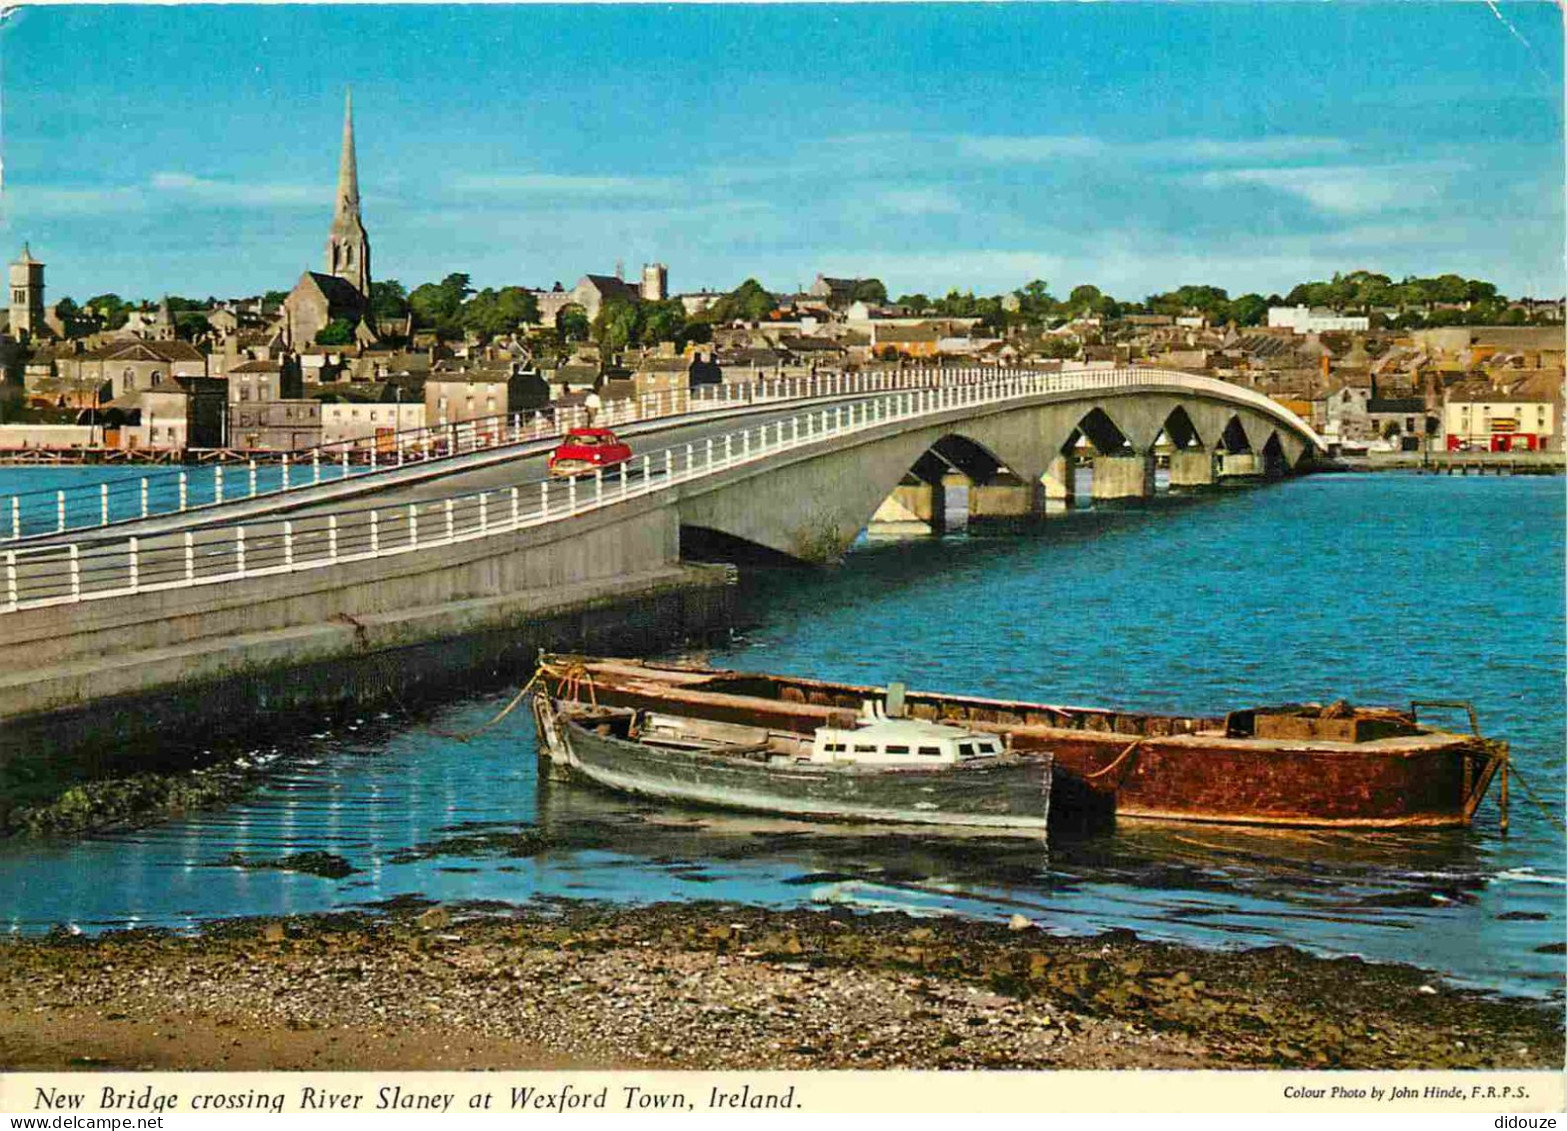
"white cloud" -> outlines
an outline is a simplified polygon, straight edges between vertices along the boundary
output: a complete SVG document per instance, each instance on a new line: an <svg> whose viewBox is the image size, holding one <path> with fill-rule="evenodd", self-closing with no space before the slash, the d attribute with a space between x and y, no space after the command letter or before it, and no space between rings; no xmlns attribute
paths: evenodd
<svg viewBox="0 0 1567 1131"><path fill-rule="evenodd" d="M1130 151L1150 159L1171 160L1186 160L1193 163L1264 162L1323 156L1345 152L1350 148L1346 142L1336 138L1301 136L1282 136L1256 139L1177 138L1129 147Z"/></svg>
<svg viewBox="0 0 1567 1131"><path fill-rule="evenodd" d="M1338 138L1307 136L1285 136L1243 139L1199 137L1178 137L1146 142L1114 142L1092 137L1068 135L1008 136L960 135L946 140L962 158L999 163L1035 163L1080 158L1095 158L1158 164L1221 164L1237 162L1275 162L1307 157L1318 158L1347 151L1349 144ZM911 137L902 139L905 146L916 139Z"/></svg>
<svg viewBox="0 0 1567 1131"><path fill-rule="evenodd" d="M956 195L947 189L935 186L886 190L876 197L878 206L885 211L904 216L933 215L950 215L962 212L962 205Z"/></svg>
<svg viewBox="0 0 1567 1131"><path fill-rule="evenodd" d="M145 204L142 195L136 188L114 187L77 188L73 187L16 185L7 187L1 196L10 215L28 220L119 213L139 209Z"/></svg>
<svg viewBox="0 0 1567 1131"><path fill-rule="evenodd" d="M1311 166L1214 170L1197 175L1196 182L1206 187L1260 186L1302 199L1320 211L1341 215L1422 208L1440 201L1447 176L1464 167L1446 163L1434 162L1419 164L1372 166Z"/></svg>
<svg viewBox="0 0 1567 1131"><path fill-rule="evenodd" d="M327 206L334 200L335 189L331 186L208 179L180 171L160 171L152 175L148 185L154 192L220 206L257 207L280 206Z"/></svg>
<svg viewBox="0 0 1567 1131"><path fill-rule="evenodd" d="M953 139L958 156L994 162L1035 162L1072 158L1095 157L1105 154L1111 147L1095 138L1075 136L959 136Z"/></svg>
<svg viewBox="0 0 1567 1131"><path fill-rule="evenodd" d="M662 197L674 195L681 190L678 182L664 178L536 173L458 176L448 181L448 187L461 194L487 196L535 195L569 197Z"/></svg>

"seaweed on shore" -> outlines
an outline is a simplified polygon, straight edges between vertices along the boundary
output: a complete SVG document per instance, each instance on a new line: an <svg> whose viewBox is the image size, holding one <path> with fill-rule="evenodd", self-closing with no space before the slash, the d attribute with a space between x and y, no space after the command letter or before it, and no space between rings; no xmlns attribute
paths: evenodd
<svg viewBox="0 0 1567 1131"><path fill-rule="evenodd" d="M218 862L222 866L238 867L249 870L273 870L308 874L330 879L340 879L361 871L344 858L335 854L322 851L307 851L270 859L251 858L236 850Z"/></svg>
<svg viewBox="0 0 1567 1131"><path fill-rule="evenodd" d="M389 858L389 864L405 864L449 856L472 857L521 858L534 856L554 846L553 838L541 831L528 826L507 828L473 826L446 837L419 843L410 848L401 850Z"/></svg>
<svg viewBox="0 0 1567 1131"><path fill-rule="evenodd" d="M237 800L259 784L263 775L251 764L238 760L179 773L146 772L126 777L83 782L71 786L52 799L38 804L17 806L0 815L0 836L50 837L75 834L113 827L137 827L189 811L217 806Z"/></svg>

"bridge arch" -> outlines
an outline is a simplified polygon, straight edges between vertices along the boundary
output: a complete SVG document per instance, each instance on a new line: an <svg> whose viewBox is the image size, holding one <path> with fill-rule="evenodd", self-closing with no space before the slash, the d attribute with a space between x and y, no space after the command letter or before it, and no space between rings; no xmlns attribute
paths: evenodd
<svg viewBox="0 0 1567 1131"><path fill-rule="evenodd" d="M733 479L755 481L744 487L722 475L681 495L680 525L717 531L795 557L825 560L840 555L891 495L922 503L903 508L922 522L934 517L940 480L957 470L983 490L997 515L1043 514L1047 492L1072 491L1072 463L1093 451L1095 499L1142 498L1153 495L1155 447L1162 435L1171 439L1171 486L1206 486L1221 476L1260 474L1265 446L1275 468L1292 469L1315 439L1308 426L1256 393L1187 375L1137 372L1130 377L1077 388L1046 388L1021 403L969 405L960 401L930 418L890 421L823 445L782 454L767 467L736 468Z"/></svg>

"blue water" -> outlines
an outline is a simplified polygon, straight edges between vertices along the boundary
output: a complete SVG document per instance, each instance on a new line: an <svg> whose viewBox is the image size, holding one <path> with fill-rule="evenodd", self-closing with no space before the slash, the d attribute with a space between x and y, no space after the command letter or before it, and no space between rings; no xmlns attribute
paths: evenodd
<svg viewBox="0 0 1567 1131"><path fill-rule="evenodd" d="M284 488L284 468L276 463L257 464L253 477L247 463L223 464L221 481L215 465L171 466L60 466L0 468L0 538L53 533L63 528L73 532L141 516L171 513L220 501L231 501ZM293 487L365 473L369 467L357 464L346 469L328 459L318 467L309 462L289 467L288 484Z"/></svg>
<svg viewBox="0 0 1567 1131"><path fill-rule="evenodd" d="M711 898L785 906L832 903L991 918L1023 912L1051 931L1083 933L1124 926L1146 936L1221 947L1279 944L1431 967L1457 983L1539 996L1562 992L1566 858L1561 832L1515 783L1510 836L1500 835L1493 789L1471 830L1386 833L1287 832L1138 824L1049 846L945 836L887 838L840 828L672 809L535 779L531 723L523 710L466 744L439 735L478 727L511 697L498 689L411 722L397 710L323 722L312 736L257 749L274 767L267 786L245 803L142 829L71 841L0 843L0 884L10 929L32 933L62 922L89 930L134 923L189 927L213 918L365 906L401 895L520 904L558 896L633 901ZM837 570L757 576L743 590L748 623L731 644L706 655L722 665L987 694L1206 713L1293 698L1399 704L1415 697L1473 699L1487 731L1510 740L1519 772L1560 819L1564 785L1564 493L1560 478L1319 477L1124 510L1082 511L1021 533L862 542ZM312 848L339 853L361 871L342 880L224 865L230 851L266 859ZM506 835L536 828L549 838L546 851L514 850Z"/></svg>

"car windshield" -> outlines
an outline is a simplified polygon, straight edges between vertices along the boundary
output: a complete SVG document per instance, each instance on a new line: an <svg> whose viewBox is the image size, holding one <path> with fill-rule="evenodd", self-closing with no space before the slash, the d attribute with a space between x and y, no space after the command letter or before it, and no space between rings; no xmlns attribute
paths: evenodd
<svg viewBox="0 0 1567 1131"><path fill-rule="evenodd" d="M601 437L594 435L576 435L571 438L572 443L582 446L596 446L602 442Z"/></svg>

